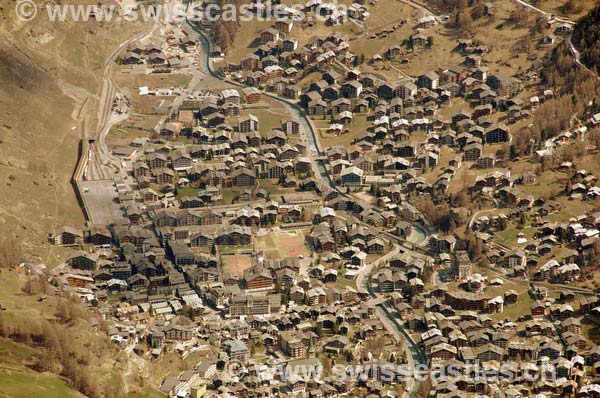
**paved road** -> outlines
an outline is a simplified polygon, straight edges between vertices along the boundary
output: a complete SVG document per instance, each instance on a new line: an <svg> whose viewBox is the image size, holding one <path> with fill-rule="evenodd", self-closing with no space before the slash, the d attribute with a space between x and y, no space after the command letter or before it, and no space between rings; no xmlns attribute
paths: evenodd
<svg viewBox="0 0 600 398"><path fill-rule="evenodd" d="M387 261L398 253L403 252L398 244L394 244L393 249L385 255L370 263L361 268L358 273L356 278L356 282L357 290L361 293L369 293L367 284L371 273L372 273L374 268L376 268Z"/></svg>
<svg viewBox="0 0 600 398"><path fill-rule="evenodd" d="M139 33L120 44L109 56L104 63L103 78L103 83L100 100L98 115L98 125L95 138L96 140L94 147L97 152L98 157L104 164L108 164L112 163L117 169L123 180L127 174L126 170L123 170L120 160L111 154L106 144L106 137L112 126L121 121L127 118L127 115L114 115L112 111L112 107L115 97L118 92L117 88L112 78L112 67L119 53L134 41L143 40L153 34L158 25L154 24L151 28ZM112 175L113 171L109 167L107 175Z"/></svg>
<svg viewBox="0 0 600 398"><path fill-rule="evenodd" d="M576 22L563 18L554 16L553 14L549 13L522 0L513 0L518 4L528 9L538 13L546 17L553 17L553 20L558 22L567 24L573 27L576 25ZM574 61L577 66L582 68L593 75L600 81L600 76L599 76L580 61L580 53L575 47L572 41L572 34L569 38L569 48L570 52L573 57Z"/></svg>
<svg viewBox="0 0 600 398"><path fill-rule="evenodd" d="M534 11L543 15L544 16L551 17L549 16L553 15L540 9L522 0L514 0L515 2L524 7L530 10ZM558 22L570 24L568 25L575 25L575 22L562 18L554 16L553 19Z"/></svg>
<svg viewBox="0 0 600 398"><path fill-rule="evenodd" d="M386 329L402 346L405 353L406 351L407 366L411 371L415 369L417 365L427 365L427 361L425 355L406 330L397 320L393 313L395 311L389 308L385 303L385 297L372 289L370 285L372 272L380 265L384 263L397 254L405 251L399 245L395 244L393 249L388 253L377 260L363 267L359 272L356 279L357 290L361 293L366 293L372 296L372 301L378 303L376 306L376 313L379 319ZM414 396L418 393L419 384L415 378L409 378L405 380L405 388L404 395Z"/></svg>
<svg viewBox="0 0 600 398"><path fill-rule="evenodd" d="M320 148L317 134L306 114L297 105L270 93L263 92L288 109L300 122L305 134L304 140L310 144L309 149L310 158L313 165L313 170L317 170L316 176L327 186L338 191L345 196L349 196L337 187L323 166L318 164L314 157L322 154ZM423 354L407 332L402 327L384 305L377 305L377 314L386 328L402 343L404 347L412 355L407 355L411 369L418 363L424 363L426 360ZM203 48L201 65L205 68L204 72L216 78L238 86L243 86L236 82L229 81L212 70L208 56L210 49L210 44L202 33L196 31ZM372 268L375 262L364 268L357 278L357 287L359 291L365 289L373 298L378 299L378 295L370 290L365 284L365 279ZM414 379L410 379L407 383L407 393L411 390L411 395L415 395L417 386ZM384 261L400 251L399 245L394 245L394 249L377 261ZM359 198L352 197L352 199L369 208L374 207ZM394 241L404 243L400 238L385 232L383 233ZM189 23L188 27L195 30Z"/></svg>
<svg viewBox="0 0 600 398"><path fill-rule="evenodd" d="M440 22L439 15L437 14L431 9L425 5L420 3L413 0L397 0L412 7L422 11L425 17L426 16L430 15L435 16L439 23Z"/></svg>

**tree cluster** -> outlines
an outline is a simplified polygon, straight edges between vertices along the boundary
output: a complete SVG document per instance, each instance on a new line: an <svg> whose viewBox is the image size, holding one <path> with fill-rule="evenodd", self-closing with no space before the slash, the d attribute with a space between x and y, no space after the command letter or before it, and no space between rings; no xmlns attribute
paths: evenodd
<svg viewBox="0 0 600 398"><path fill-rule="evenodd" d="M591 69L600 72L600 5L594 9L578 22L574 30L572 38L573 43L581 53L581 61ZM571 3L578 3L577 1L571 0L564 5L566 6ZM575 4L575 8L578 6Z"/></svg>
<svg viewBox="0 0 600 398"><path fill-rule="evenodd" d="M87 332L84 339L81 335L84 331L81 327L81 320L89 317L89 313L76 299L66 298L60 300L57 306L56 321L43 318L29 317L16 317L4 312L0 314L0 336L37 349L39 353L34 363L30 365L35 371L46 371L56 373L68 379L72 387L83 394L91 398L108 397L119 398L125 395L120 376L109 382L103 379L103 375L95 369L103 355L114 349L108 340L103 336ZM68 326L74 322L80 322L77 326Z"/></svg>
<svg viewBox="0 0 600 398"><path fill-rule="evenodd" d="M23 254L21 245L14 239L4 237L0 239L0 269L11 269L18 265L21 259Z"/></svg>
<svg viewBox="0 0 600 398"><path fill-rule="evenodd" d="M453 222L449 216L450 206L445 200L439 204L435 204L429 199L424 199L414 203L418 210L422 212L426 219L430 221L435 226L442 231L447 232L453 229Z"/></svg>

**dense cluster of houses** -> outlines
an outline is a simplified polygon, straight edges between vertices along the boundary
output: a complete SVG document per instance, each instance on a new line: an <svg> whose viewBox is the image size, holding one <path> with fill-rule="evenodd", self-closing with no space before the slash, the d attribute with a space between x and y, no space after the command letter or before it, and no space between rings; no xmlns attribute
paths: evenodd
<svg viewBox="0 0 600 398"><path fill-rule="evenodd" d="M119 58L119 62L123 65L129 65L134 71L143 72L151 71L154 73L168 73L175 69L191 67L191 61L187 54L196 52L198 45L197 40L187 35L177 35L172 32L165 37L165 44L161 41L152 41L144 44L138 41L131 43L128 47L126 53Z"/></svg>
<svg viewBox="0 0 600 398"><path fill-rule="evenodd" d="M127 155L138 190L119 194L125 217L105 226L63 227L48 236L51 243L79 249L53 273L56 282L88 300L111 324L108 333L113 342L146 358L158 359L169 349L184 355L209 347L205 359L192 368L166 378L159 389L170 397L272 397L286 395L319 398L345 396L354 390L367 397L385 396L402 379L397 365L406 366L406 355L381 321L382 313L414 341L413 350L423 355L423 363L454 372L431 386L431 397L485 396L506 398L565 396L600 397L600 385L589 383L589 375L600 371L600 349L583 336L582 320L600 316L600 299L594 294L579 295L565 289L557 298L535 282L572 283L580 278L582 265L598 252L600 213L586 214L561 224L543 220L561 208L558 202L525 194L518 186L536 184L536 173L528 172L513 177L502 156L484 152L485 146L511 142L510 124L530 116L540 102L553 96L551 92L526 104L514 97L523 89L522 79L491 72L480 63L488 48L460 39L456 50L466 57L460 66L429 71L412 81L389 82L355 68L356 56L349 51L348 40L337 33L312 39L302 48L292 36L294 10L282 7L290 15L260 34L261 45L237 65L227 65L223 71L249 86L208 93L200 99L184 99L151 139L131 143L138 150ZM400 248L397 243L415 236L415 224L426 220L406 199L408 195L443 192L464 162L481 170L469 192L511 207L511 213L477 217L468 228L494 269L503 269L503 277L530 284L527 292L495 291L505 280L474 272L466 242L451 234L434 233L418 246ZM246 106L263 102L262 88L299 103L313 119L332 119L324 134L341 135L349 133L356 115L366 115L370 124L351 144L325 148L322 159L334 182L344 188L325 187L317 177L297 120L285 119L268 132ZM133 44L120 62L155 69L185 65L177 51L195 51L196 43L187 36L169 37L167 49L157 44ZM287 229L302 230L311 255L271 258L253 246L258 235ZM283 366L319 366L329 362L372 365L363 377L338 378L324 375L277 374ZM526 217L537 217L535 237L518 248L506 247L494 241L494 235ZM600 192L594 175L566 164L560 166L569 174L571 199L594 199ZM433 185L418 174L440 164L442 145L456 152ZM527 294L532 303L518 320L501 318L506 310L519 306L520 294ZM460 96L472 109L459 111L444 121L438 111ZM239 269L224 267L228 249L250 257L250 263ZM309 1L308 9L322 8L331 24L340 23L346 16L319 1ZM539 157L586 132L579 129L549 141ZM454 208L449 216L456 225L465 224L472 213L465 208ZM365 3L352 4L348 15L360 21L369 15ZM320 71L320 77L303 92L297 84L307 72ZM411 37L410 46L430 46L429 38L419 33ZM372 204L349 193L371 186ZM355 281L370 265L374 268L364 288ZM439 22L433 17L422 17L417 27L425 30ZM373 369L388 365L394 368L391 379ZM438 283L438 272L450 271L451 283ZM385 55L392 60L401 51L393 46ZM486 14L493 14L493 4L486 3ZM254 12L264 13L259 2Z"/></svg>
<svg viewBox="0 0 600 398"><path fill-rule="evenodd" d="M344 134L350 130L355 115L366 114L373 124L357 136L349 154L343 154L341 158L329 159L332 173L340 178L343 184L354 185L365 183L370 174L392 174L400 170L428 168L438 166L440 159L440 146L444 145L461 150L464 161L475 162L484 156L483 146L511 141L510 127L498 121L498 111L506 114L509 123L513 123L530 114L536 107L513 97L524 87L519 79L499 73L489 73L486 67L480 65L480 56L488 50L474 45L468 40L460 40L457 49L466 55L466 62L454 68L441 68L425 73L413 81L388 82L377 76L352 68L355 55L349 52L348 41L337 32L323 38L315 37L300 49L294 39L283 38L275 26L260 36L264 44L237 65L227 64L225 71L250 86L265 89L299 102L314 119L331 118L331 123L325 132L334 135ZM452 102L455 97L463 97L473 108L472 112L460 111L447 121L438 116L439 108ZM303 93L298 85L305 72L320 70L323 78L311 84ZM435 185L444 189L454 173L450 170ZM425 133L424 141L414 141L414 133ZM494 159L491 165L487 159L482 161L483 167L493 167ZM468 61L477 56L477 63Z"/></svg>

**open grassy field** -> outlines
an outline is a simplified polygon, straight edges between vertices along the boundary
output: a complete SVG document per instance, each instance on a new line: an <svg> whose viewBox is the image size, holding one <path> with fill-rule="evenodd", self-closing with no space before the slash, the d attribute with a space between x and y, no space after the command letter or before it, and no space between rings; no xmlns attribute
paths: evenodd
<svg viewBox="0 0 600 398"><path fill-rule="evenodd" d="M233 42L226 54L225 61L230 62L237 63L248 54L255 51L261 44L260 39L260 33L274 25L274 21L263 21L253 18L252 20L242 23L237 31ZM309 27L306 23L295 23L289 36L297 39L299 48L307 43L314 36L322 37L336 31L352 36L362 31L361 28L349 22L343 25L333 26L327 26L324 22L314 17L314 25ZM289 6L295 5L293 0L286 0L280 2ZM341 0L336 3L350 5L352 0Z"/></svg>
<svg viewBox="0 0 600 398"><path fill-rule="evenodd" d="M191 188L178 188L177 191L177 196L176 194L177 199L180 199L186 196L194 197L196 195L202 190L198 188L193 188L189 187Z"/></svg>
<svg viewBox="0 0 600 398"><path fill-rule="evenodd" d="M537 7L543 10L543 11L551 13L555 15L567 18L573 21L577 20L589 12L593 7L598 5L598 1L588 0L577 0L573 1L574 9L565 9L566 1L558 0L545 0L542 2L538 2Z"/></svg>
<svg viewBox="0 0 600 398"><path fill-rule="evenodd" d="M47 288L45 293L39 288L39 284L34 283L33 293L29 294L24 289L28 279L23 270L11 270L3 269L0 273L0 302L6 310L0 314L5 322L14 322L22 327L33 326L37 322L43 324L45 319L58 328L56 333L64 333L69 336L71 349L75 352L89 352L90 370L98 375L97 381L101 383L114 375L124 371L119 355L105 335L92 328L87 318L88 313L82 308L79 317L68 323L60 323L56 318L58 299L51 288ZM60 397L81 396L72 391L62 379L49 373L39 373L30 369L29 365L37 363L37 357L45 348L24 343L16 343L7 339L0 339L0 390L0 397L33 397L37 396ZM131 387L136 384L132 380Z"/></svg>
<svg viewBox="0 0 600 398"><path fill-rule="evenodd" d="M59 398L80 397L81 395L72 390L63 380L56 376L51 374L41 374L33 375L29 373L9 371L0 371L0 398L29 398L34 397Z"/></svg>
<svg viewBox="0 0 600 398"><path fill-rule="evenodd" d="M151 132L143 130L139 128L134 128L129 126L125 126L124 123L113 126L110 130L107 136L107 143L109 147L122 146L126 146L130 144L136 138L140 138L144 137L149 138L153 135Z"/></svg>
<svg viewBox="0 0 600 398"><path fill-rule="evenodd" d="M514 290L517 292L519 299L515 304L504 305L504 310L502 313L490 314L490 317L497 320L502 320L507 319L515 321L521 316L530 314L530 307L533 302L528 293L528 286L527 281L502 277L504 284L501 286L493 286L487 285L484 290L485 294L491 297L502 296L508 290ZM496 272L486 268L477 267L474 271L486 276L487 276L488 282L493 279L498 277Z"/></svg>
<svg viewBox="0 0 600 398"><path fill-rule="evenodd" d="M353 122L347 126L349 132L338 135L327 134L326 130L331 123L331 119L315 119L315 125L319 128L320 140L322 146L326 148L338 145L344 145L349 146L356 138L358 136L366 131L366 129L372 125L372 121L367 120L368 115L364 114L353 114Z"/></svg>
<svg viewBox="0 0 600 398"><path fill-rule="evenodd" d="M163 398L164 394L161 392L151 387L147 387L138 391L130 392L129 391L128 398Z"/></svg>
<svg viewBox="0 0 600 398"><path fill-rule="evenodd" d="M309 255L309 251L305 243L305 238L303 232L299 230L292 231L288 231L272 232L266 235L254 237L255 247L257 251L262 251L267 258L299 257L300 256L305 257Z"/></svg>
<svg viewBox="0 0 600 398"><path fill-rule="evenodd" d="M494 240L499 243L506 246L511 247L523 247L528 243L517 244L517 234L522 233L528 242L532 239L533 235L536 231L536 228L529 226L521 229L517 229L515 225L510 225L509 227L502 231L497 232L494 236Z"/></svg>
<svg viewBox="0 0 600 398"><path fill-rule="evenodd" d="M268 193L272 195L283 194L296 191L292 188L282 188L278 183L278 179L259 179L258 184L259 188L265 189Z"/></svg>
<svg viewBox="0 0 600 398"><path fill-rule="evenodd" d="M235 245L233 246L227 245L223 246L219 246L219 253L224 254L230 255L231 254L236 254L241 251L246 252L252 249L252 245Z"/></svg>
<svg viewBox="0 0 600 398"><path fill-rule="evenodd" d="M422 35L433 38L432 48L416 48L412 50L405 47L400 56L390 62L364 65L362 70L382 75L392 81L405 78L407 76L416 76L436 68L460 64L464 60L461 55L453 51L458 39L465 38L475 39L490 48L483 60L483 65L488 66L491 72L503 71L512 75L516 69L524 69L532 59L539 58L549 49L538 49L535 45L541 36L551 31L535 33L530 30L538 14L528 13L525 19L516 23L509 21L512 13L520 9L514 2L501 2L496 4L493 18L483 17L470 22L460 30L440 25L420 31ZM358 54L364 54L368 61L376 54L382 55L391 45L400 45L409 37L418 32L414 27L418 19L422 14L404 4L397 1L379 2L370 8L371 15L367 22L367 35L351 40L351 50ZM406 20L405 24L395 31L377 38L372 37L379 25L389 28L400 20Z"/></svg>
<svg viewBox="0 0 600 398"><path fill-rule="evenodd" d="M2 359L2 366L7 367L16 368L18 369L32 362L37 352L34 348L29 347L23 344L20 344L6 338L0 338L0 356Z"/></svg>
<svg viewBox="0 0 600 398"><path fill-rule="evenodd" d="M450 160L454 159L457 156L463 156L458 154L454 150L446 146L442 146L441 149L439 161L437 166L433 168L428 168L424 174L422 175L428 183L434 184L442 173L443 169L449 165Z"/></svg>
<svg viewBox="0 0 600 398"><path fill-rule="evenodd" d="M281 128L281 120L289 118L289 114L283 106L271 100L267 100L259 104L255 104L251 107L246 108L240 111L240 117L249 115L250 114L256 116L259 121L259 132L264 135L274 129ZM228 119L232 126L237 126L239 117L232 117Z"/></svg>
<svg viewBox="0 0 600 398"><path fill-rule="evenodd" d="M191 80L191 75L180 73L162 73L140 74L127 73L127 70L119 69L118 67L114 70L113 74L116 84L120 87L131 89L136 89L142 86L146 86L157 89L164 88L170 88L187 86Z"/></svg>
<svg viewBox="0 0 600 398"><path fill-rule="evenodd" d="M355 289L357 288L356 283L357 282L353 279L348 278L344 277L344 274L345 268L341 267L338 271L338 277L335 283L335 286L341 289L348 287Z"/></svg>
<svg viewBox="0 0 600 398"><path fill-rule="evenodd" d="M221 191L223 204L231 204L234 200L237 197L244 191L247 189L235 188L222 188Z"/></svg>

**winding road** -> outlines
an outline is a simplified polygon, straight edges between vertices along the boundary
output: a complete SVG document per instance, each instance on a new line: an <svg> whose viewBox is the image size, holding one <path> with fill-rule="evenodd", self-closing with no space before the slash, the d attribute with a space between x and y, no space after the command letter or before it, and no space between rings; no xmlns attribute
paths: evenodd
<svg viewBox="0 0 600 398"><path fill-rule="evenodd" d="M563 18L554 16L553 14L549 13L522 0L513 0L518 4L524 7L529 10L533 11L542 15L548 18L552 17L554 21L569 25L573 28L576 24L576 22ZM574 61L577 66L582 68L600 80L600 77L580 61L580 53L575 47L572 41L572 33L569 39L569 51L573 57Z"/></svg>
<svg viewBox="0 0 600 398"><path fill-rule="evenodd" d="M340 190L333 180L322 162L315 159L323 154L315 127L304 111L297 104L270 93L262 92L281 104L292 114L296 117L305 133L305 140L308 144L310 160L316 175L323 183L331 189L336 190L346 197L350 197L350 195ZM377 304L377 314L385 327L403 346L408 353L407 359L409 368L414 370L417 365L427 366L427 359L419 346L384 304ZM402 239L384 230L385 236L396 242L393 250L375 262L371 263L362 270L357 277L357 287L359 291L366 292L375 300L381 300L380 295L373 291L370 286L371 273L377 264L385 261L401 251L410 251L404 246L406 243ZM204 68L203 72L215 78L240 87L246 87L241 84L225 78L213 70L209 57L211 45L204 34L186 21L184 26L188 28L188 33L194 33L202 45L202 52L200 65ZM415 377L406 381L405 394L416 396L419 385ZM374 207L353 196L352 200L358 201L362 206ZM401 249L399 243L403 246Z"/></svg>
<svg viewBox="0 0 600 398"><path fill-rule="evenodd" d="M106 144L106 137L112 126L128 117L125 115L115 118L112 111L112 105L118 91L112 77L112 67L119 53L128 46L135 41L142 40L152 35L159 24L154 24L151 28L141 32L120 44L109 56L104 63L103 78L103 85L100 98L97 129L95 138L96 142L94 147L97 152L98 158L103 159L113 164L122 176L126 176L127 172L122 169L120 160L113 158Z"/></svg>
<svg viewBox="0 0 600 398"><path fill-rule="evenodd" d="M142 32L124 42L111 53L104 65L104 80L100 98L100 103L98 115L98 125L95 136L96 144L93 150L95 155L104 162L103 166L112 163L121 176L126 176L126 171L122 167L119 161L113 157L106 145L106 137L111 127L121 119L112 113L112 104L118 91L111 75L111 66L120 52L133 41L140 40L153 34L158 25L154 24L150 30ZM339 188L330 175L322 160L318 160L324 153L319 141L317 130L302 108L296 103L268 92L263 93L284 106L300 123L304 141L309 149L308 154L315 175L324 185L357 202L363 207L383 211L361 199L350 195ZM394 337L400 341L410 354L408 361L408 365L426 364L426 359L420 348L384 304L377 304L377 313L385 327ZM213 70L209 57L211 45L204 33L198 30L186 21L183 26L186 32L198 38L202 48L198 67L201 73L229 84L240 87L246 87L242 84L227 79ZM370 266L367 273L361 273L359 290L365 289L377 301L383 298L372 290L369 282L371 277L370 273L374 267L375 263L383 262L400 251L406 252L412 249L405 246L404 240L386 231L381 232L394 243L394 250L381 258ZM414 396L419 386L415 379L411 379L405 385L406 389L405 393Z"/></svg>

